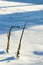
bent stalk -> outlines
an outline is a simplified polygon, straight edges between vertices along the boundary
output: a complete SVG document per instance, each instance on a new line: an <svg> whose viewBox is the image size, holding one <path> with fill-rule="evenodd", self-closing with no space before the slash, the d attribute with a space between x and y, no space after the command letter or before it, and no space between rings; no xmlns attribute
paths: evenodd
<svg viewBox="0 0 43 65"><path fill-rule="evenodd" d="M11 26L10 30L9 28L8 38L7 47L6 52L9 53L10 42L9 44L10 41L11 31L14 27L16 28L20 28L20 26Z"/></svg>

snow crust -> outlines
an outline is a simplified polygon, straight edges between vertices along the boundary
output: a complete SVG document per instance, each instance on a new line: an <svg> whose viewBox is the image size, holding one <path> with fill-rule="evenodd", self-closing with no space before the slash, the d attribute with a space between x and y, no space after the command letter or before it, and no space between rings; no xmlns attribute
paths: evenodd
<svg viewBox="0 0 43 65"><path fill-rule="evenodd" d="M43 5L35 5L28 3L30 4L25 3L13 2L4 1L0 1L0 15L13 13L25 12L28 11L26 12L33 11L43 10ZM9 4L10 4L10 5L9 6Z"/></svg>
<svg viewBox="0 0 43 65"><path fill-rule="evenodd" d="M10 39L10 46L9 53L6 52L7 44L8 40L7 37L7 33L5 34L0 34L0 65L43 65L43 25L34 25L36 26L32 26L25 29L23 37L21 44L22 44L21 47L20 54L20 58L18 59L16 58L16 54L19 42L22 30L21 29L16 31L13 31ZM34 11L43 10L43 5L36 5L29 3L31 4L17 2L12 2L4 1L0 1L0 15L2 15L14 13L25 12Z"/></svg>

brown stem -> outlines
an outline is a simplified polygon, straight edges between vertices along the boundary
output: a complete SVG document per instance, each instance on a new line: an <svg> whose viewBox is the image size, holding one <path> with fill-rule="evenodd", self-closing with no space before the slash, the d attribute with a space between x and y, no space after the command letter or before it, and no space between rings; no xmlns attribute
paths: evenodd
<svg viewBox="0 0 43 65"><path fill-rule="evenodd" d="M10 30L9 28L8 38L7 47L6 51L8 52L6 53L9 53L9 49L10 43L9 44L10 40L11 32L12 28L17 27L15 28L20 28L20 26L11 26Z"/></svg>
<svg viewBox="0 0 43 65"><path fill-rule="evenodd" d="M23 28L22 33L20 38L19 45L17 51L17 57L19 58L20 53L21 43L23 35L27 22L26 22Z"/></svg>

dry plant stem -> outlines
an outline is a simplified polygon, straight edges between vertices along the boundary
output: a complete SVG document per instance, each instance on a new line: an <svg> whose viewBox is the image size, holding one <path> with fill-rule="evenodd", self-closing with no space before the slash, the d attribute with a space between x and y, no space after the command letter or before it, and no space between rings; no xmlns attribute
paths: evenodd
<svg viewBox="0 0 43 65"><path fill-rule="evenodd" d="M8 38L7 49L6 48L7 53L9 53L9 49L10 43L9 45L10 39L10 37L11 33L9 31Z"/></svg>
<svg viewBox="0 0 43 65"><path fill-rule="evenodd" d="M17 56L19 59L20 55L19 57L20 53L21 43L23 35L27 22L25 22L25 24L23 28L22 33L20 39L18 48L17 53L16 57Z"/></svg>
<svg viewBox="0 0 43 65"><path fill-rule="evenodd" d="M8 52L6 53L9 53L9 49L10 43L9 44L10 41L11 31L14 27L19 28L21 27L19 26L11 26L10 30L9 28L8 38L7 47L6 51Z"/></svg>

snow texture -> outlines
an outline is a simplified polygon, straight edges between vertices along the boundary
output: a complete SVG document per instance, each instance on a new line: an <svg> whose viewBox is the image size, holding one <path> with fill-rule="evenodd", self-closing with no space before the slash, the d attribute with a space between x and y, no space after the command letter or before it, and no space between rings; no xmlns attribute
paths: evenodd
<svg viewBox="0 0 43 65"><path fill-rule="evenodd" d="M0 0L0 65L43 65L43 1L41 0L36 0L38 1L35 0L31 1L33 0L26 1L28 0L25 0L25 3L24 0L19 1L21 0L14 0L16 1L12 0L13 1L6 0L8 1L4 0ZM26 21L27 23L26 28L25 28L21 44L20 57L21 58L17 59L16 54L19 43L19 42L21 35L23 27ZM9 53L6 52L7 45L8 39L9 38L7 38L10 27L14 25L15 26L16 25L21 27L17 29L18 28L14 28L11 33L10 42L10 46Z"/></svg>

